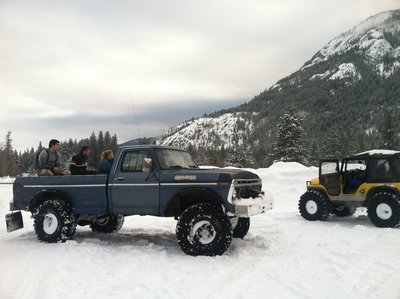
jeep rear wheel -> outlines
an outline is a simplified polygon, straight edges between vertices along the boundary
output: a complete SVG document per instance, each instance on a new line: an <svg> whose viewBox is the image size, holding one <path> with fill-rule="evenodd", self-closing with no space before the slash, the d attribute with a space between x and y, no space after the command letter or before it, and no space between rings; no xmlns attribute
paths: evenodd
<svg viewBox="0 0 400 299"><path fill-rule="evenodd" d="M368 203L367 208L368 215L371 221L375 226L380 227L396 227L400 222L400 204L399 202L400 198L398 195L386 192L378 192L372 196Z"/></svg>
<svg viewBox="0 0 400 299"><path fill-rule="evenodd" d="M248 232L250 227L250 218L248 217L233 217L235 218L231 218L230 221L232 225L233 231L233 238L244 238Z"/></svg>
<svg viewBox="0 0 400 299"><path fill-rule="evenodd" d="M39 240L44 242L51 243L64 242L72 238L75 231L75 223L73 215L70 213L65 205L59 201L55 200L47 200L40 205L37 210L33 213L35 234Z"/></svg>
<svg viewBox="0 0 400 299"><path fill-rule="evenodd" d="M183 251L187 254L194 256L202 255L205 256L210 256L221 255L226 251L230 244L232 239L232 226L227 216L220 211L220 209L214 205L209 203L198 203L187 208L181 215L178 221L176 229L176 236L178 243Z"/></svg>
<svg viewBox="0 0 400 299"><path fill-rule="evenodd" d="M104 217L98 218L96 222L90 224L90 228L91 228L93 232L108 233L110 233L118 231L122 228L124 221L124 216L122 215L109 215Z"/></svg>
<svg viewBox="0 0 400 299"><path fill-rule="evenodd" d="M328 218L330 210L329 207L329 203L325 199L324 195L320 191L314 190L308 190L301 196L298 207L299 207L299 211L303 218L307 220L314 221L319 220L324 221Z"/></svg>

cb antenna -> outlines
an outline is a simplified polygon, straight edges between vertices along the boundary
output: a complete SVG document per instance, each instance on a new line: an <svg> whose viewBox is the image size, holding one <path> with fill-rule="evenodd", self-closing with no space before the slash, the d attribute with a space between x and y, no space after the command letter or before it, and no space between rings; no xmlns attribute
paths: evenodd
<svg viewBox="0 0 400 299"><path fill-rule="evenodd" d="M137 128L139 139L142 138L141 132L137 116L135 107L132 95L131 94L130 90L129 91L128 89L129 97L131 104L134 115L135 120Z"/></svg>

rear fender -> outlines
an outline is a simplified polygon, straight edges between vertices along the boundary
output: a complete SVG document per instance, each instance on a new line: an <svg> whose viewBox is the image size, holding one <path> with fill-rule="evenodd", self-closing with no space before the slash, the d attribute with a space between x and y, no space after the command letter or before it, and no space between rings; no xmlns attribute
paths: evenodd
<svg viewBox="0 0 400 299"><path fill-rule="evenodd" d="M67 207L69 210L71 207L71 203L69 197L64 193L58 190L46 189L38 192L37 192L29 203L27 207L28 210L32 212L44 202L44 201L49 200L57 200L63 202Z"/></svg>
<svg viewBox="0 0 400 299"><path fill-rule="evenodd" d="M400 192L397 188L387 185L380 185L382 186L377 186L369 190L366 196L366 203L368 204L369 201L373 195L379 192L385 192L395 194L399 196L400 198Z"/></svg>

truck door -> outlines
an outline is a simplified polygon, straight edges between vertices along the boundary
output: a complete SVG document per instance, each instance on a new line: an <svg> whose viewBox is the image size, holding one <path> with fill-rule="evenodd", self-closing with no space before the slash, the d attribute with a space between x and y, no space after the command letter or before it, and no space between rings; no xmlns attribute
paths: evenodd
<svg viewBox="0 0 400 299"><path fill-rule="evenodd" d="M319 177L320 183L321 184L325 187L328 192L329 196L330 195L336 196L340 194L341 188L340 175L339 168L339 164L338 160L323 160L325 161L320 161L319 173Z"/></svg>
<svg viewBox="0 0 400 299"><path fill-rule="evenodd" d="M159 215L159 184L158 175L155 171L154 167L148 167L149 161L154 161L150 151L141 149L128 149L122 152L118 161L114 176L110 180L109 184L111 189L111 203L110 207L114 213L129 215Z"/></svg>

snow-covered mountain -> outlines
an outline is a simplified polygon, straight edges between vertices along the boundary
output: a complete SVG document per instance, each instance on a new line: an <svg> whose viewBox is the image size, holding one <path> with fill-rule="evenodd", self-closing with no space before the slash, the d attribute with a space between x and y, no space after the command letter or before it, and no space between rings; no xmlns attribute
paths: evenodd
<svg viewBox="0 0 400 299"><path fill-rule="evenodd" d="M158 142L159 144L176 146L184 148L208 148L210 147L219 149L223 148L230 148L241 145L248 139L248 135L253 131L254 125L251 119L244 113L226 113L216 117L203 117L183 122L174 127L170 128L166 133L162 135Z"/></svg>
<svg viewBox="0 0 400 299"><path fill-rule="evenodd" d="M377 74L384 77L388 77L392 75L394 71L400 69L399 57L400 59L400 10L395 10L378 14L369 18L357 26L336 38L332 40L326 45L308 62L302 68L302 70L329 60L331 58L345 54L350 51L353 51L363 58L364 62L377 72ZM351 74L343 70L351 69L351 73L354 77L358 77L359 73L353 63L348 63L337 66L344 76ZM340 78L340 74L337 74L333 79Z"/></svg>
<svg viewBox="0 0 400 299"><path fill-rule="evenodd" d="M296 72L288 77L281 80L270 88L281 90L286 85L302 86L307 80L345 80L347 87L364 79L363 74L372 72L380 78L387 79L400 69L400 10L393 10L378 14L367 19L351 29L335 38L330 41Z"/></svg>
<svg viewBox="0 0 400 299"><path fill-rule="evenodd" d="M222 147L235 147L245 138L252 152L253 160L260 166L266 166L272 161L265 158L271 154L276 134L276 127L283 109L292 106L305 117L302 126L306 132L305 143L309 150L309 154L316 161L319 157L328 156L326 141L334 134L340 137L346 131L346 138L337 141L337 145L353 143L351 149L359 152L388 144L386 138L397 138L400 148L400 136L395 133L391 136L386 132L400 132L400 123L396 120L400 119L400 9L378 14L367 19L348 31L331 40L297 71L282 79L247 103L229 110L212 114L205 117L185 122L171 129L161 137L159 142L168 145L215 148ZM235 125L244 122L244 126Z"/></svg>

